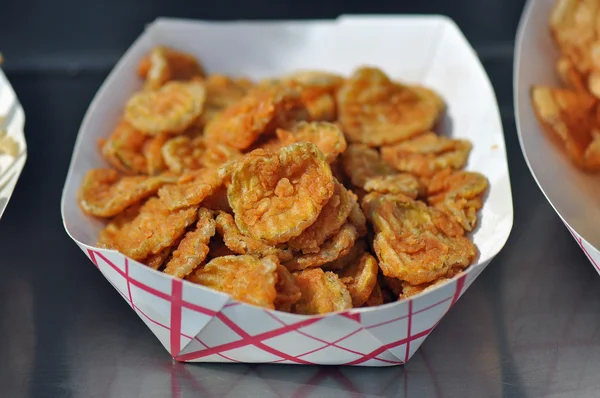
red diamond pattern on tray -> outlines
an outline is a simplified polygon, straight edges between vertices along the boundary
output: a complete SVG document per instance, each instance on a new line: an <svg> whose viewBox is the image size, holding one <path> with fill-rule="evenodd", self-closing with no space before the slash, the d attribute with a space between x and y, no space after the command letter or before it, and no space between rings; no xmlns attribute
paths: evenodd
<svg viewBox="0 0 600 398"><path fill-rule="evenodd" d="M102 273L147 325L176 360L198 362L238 362L306 364L341 364L367 366L390 366L404 363L410 358L441 319L477 275L468 279L463 275L438 289L409 301L390 304L374 309L354 310L322 316L308 317L267 310L231 300L225 295L157 272L112 251L81 247Z"/></svg>

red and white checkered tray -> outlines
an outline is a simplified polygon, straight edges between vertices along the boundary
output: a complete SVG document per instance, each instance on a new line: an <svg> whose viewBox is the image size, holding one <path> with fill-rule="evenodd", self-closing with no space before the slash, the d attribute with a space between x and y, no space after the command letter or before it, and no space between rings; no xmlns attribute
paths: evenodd
<svg viewBox="0 0 600 398"><path fill-rule="evenodd" d="M16 157L10 156L6 154L0 154L0 217L1 217L11 197L19 177L24 167L27 156L27 151L24 133L25 114L17 98L13 89L0 68L0 135L8 135L18 143L19 147L19 152Z"/></svg>
<svg viewBox="0 0 600 398"><path fill-rule="evenodd" d="M514 96L517 130L523 153L533 177L548 200L597 271L600 273L600 174L587 174L582 172L573 165L560 147L552 142L536 120L530 100L530 87L535 84L546 84L559 87L560 85L555 69L558 51L552 41L549 26L549 16L555 0L528 1L525 7L518 30L515 52L514 75Z"/></svg>
<svg viewBox="0 0 600 398"><path fill-rule="evenodd" d="M369 366L386 366L406 363L446 313L504 245L512 227L513 211L503 133L495 96L485 72L465 38L453 22L443 17L342 17L331 21L279 22L239 22L217 23L164 19L152 23L117 64L90 105L80 130L62 198L62 213L66 231L152 331L174 358L181 361L364 365ZM238 302L221 293L162 274L113 251L94 247L102 222L82 214L76 202L76 192L87 169L105 165L97 150L96 139L107 136L118 119L124 102L141 84L134 73L139 58L155 44L164 44L196 54L210 71L236 75L244 74L257 79L285 74L297 69L322 69L348 74L357 66L368 63L381 67L393 77L411 82L420 82L433 87L441 93L449 105L448 117L443 127L447 133L473 141L474 147L467 169L481 171L489 178L491 186L474 239L480 250L479 262L448 283L411 299L374 308L355 309L321 316L304 316L263 309Z"/></svg>

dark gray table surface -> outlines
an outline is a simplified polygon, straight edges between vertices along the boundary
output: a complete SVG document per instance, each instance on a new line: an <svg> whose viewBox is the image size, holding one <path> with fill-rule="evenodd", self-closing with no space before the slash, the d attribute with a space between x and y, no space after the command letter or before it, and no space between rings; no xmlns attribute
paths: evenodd
<svg viewBox="0 0 600 398"><path fill-rule="evenodd" d="M267 0L203 2L165 1L38 1L4 2L0 4L0 49L6 57L5 70L26 110L29 159L0 227L0 396L7 397L239 397L305 397L309 396L432 397L595 397L600 393L600 279L534 183L519 149L512 110L512 50L515 30L524 1L484 0L410 2L394 1L283 1L267 4ZM503 116L515 210L513 231L504 249L449 313L406 366L387 368L351 368L260 365L185 365L173 362L159 342L72 242L63 230L59 208L60 196L76 133L88 104L115 61L149 21L160 15L217 19L256 18L333 17L341 13L444 13L454 18L475 47L495 87Z"/></svg>

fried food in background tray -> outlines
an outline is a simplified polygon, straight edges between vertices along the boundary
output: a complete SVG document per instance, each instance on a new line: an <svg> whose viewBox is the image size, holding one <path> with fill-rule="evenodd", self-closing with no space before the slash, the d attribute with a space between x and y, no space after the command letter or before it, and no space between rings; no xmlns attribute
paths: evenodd
<svg viewBox="0 0 600 398"><path fill-rule="evenodd" d="M138 75L145 80L142 89L130 97L116 126L106 126L111 133L99 143L99 151L106 160L106 168L87 171L79 192L80 207L87 215L107 219L97 245L116 250L152 268L228 294L238 300L271 309L302 314L320 314L356 307L376 306L415 295L460 273L475 261L478 252L468 235L476 226L488 182L480 173L463 171L472 146L470 142L437 135L433 130L444 114L445 104L433 89L393 81L376 67L359 67L349 78L319 71L300 71L257 83L243 77L208 74L196 57L167 47L155 47L139 62Z"/></svg>
<svg viewBox="0 0 600 398"><path fill-rule="evenodd" d="M574 165L583 171L595 173L600 171L600 26L600 0L556 0L549 21L550 31L553 41L560 54L556 64L556 71L564 87L535 86L531 87L531 100L535 115L543 128L557 144L562 147Z"/></svg>

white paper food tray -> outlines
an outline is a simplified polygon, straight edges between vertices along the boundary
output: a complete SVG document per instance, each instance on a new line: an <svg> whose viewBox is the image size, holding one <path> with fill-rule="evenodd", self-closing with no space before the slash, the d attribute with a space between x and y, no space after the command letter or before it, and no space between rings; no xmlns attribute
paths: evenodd
<svg viewBox="0 0 600 398"><path fill-rule="evenodd" d="M216 23L182 20L160 19L151 24L120 60L101 88L90 106L80 129L62 198L62 215L67 232L154 333L173 357L180 361L366 365L385 366L406 363L445 314L503 246L512 228L513 211L503 132L493 89L476 55L456 25L446 17L343 17L332 21L274 22L238 22ZM445 129L458 137L469 139L475 144L467 168L484 173L489 179L491 186L474 239L481 253L478 263L448 283L412 299L373 308L354 309L322 316L302 316L263 309L238 302L221 293L157 272L114 251L94 248L102 222L84 215L77 205L76 194L85 172L91 168L105 165L97 150L96 140L109 134L117 121L125 100L142 85L134 73L138 60L157 43L197 54L209 71L235 75L245 75L257 79L285 74L297 69L320 69L349 74L359 65L370 64L381 67L394 78L426 84L439 91L449 105Z"/></svg>
<svg viewBox="0 0 600 398"><path fill-rule="evenodd" d="M17 98L13 89L0 68L0 134L6 134L15 140L19 146L19 151L16 157L0 154L0 219L11 197L19 177L24 167L27 156L27 150L24 132L25 115L22 107Z"/></svg>
<svg viewBox="0 0 600 398"><path fill-rule="evenodd" d="M559 53L552 41L549 26L549 16L555 0L528 1L525 7L518 30L514 66L514 100L517 129L520 143L525 159L534 178L548 200L597 271L600 272L600 174L587 174L579 170L568 158L563 149L551 141L547 133L543 131L535 116L530 99L530 89L532 85L548 85L561 87L555 67Z"/></svg>

